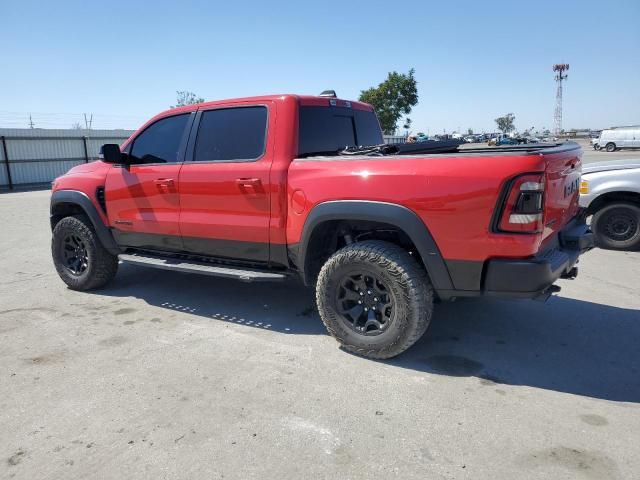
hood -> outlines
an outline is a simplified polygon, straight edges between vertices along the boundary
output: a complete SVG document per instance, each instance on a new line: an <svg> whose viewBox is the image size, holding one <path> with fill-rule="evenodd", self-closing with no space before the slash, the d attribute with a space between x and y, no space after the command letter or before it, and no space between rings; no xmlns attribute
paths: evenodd
<svg viewBox="0 0 640 480"><path fill-rule="evenodd" d="M105 175L107 170L109 169L111 165L99 160L91 162L78 165L70 169L66 174L69 175L78 174L82 174L94 172L99 172L104 171Z"/></svg>
<svg viewBox="0 0 640 480"><path fill-rule="evenodd" d="M627 169L640 168L640 159L618 159L620 160L615 160L583 164L582 169L583 174L606 171L610 171Z"/></svg>

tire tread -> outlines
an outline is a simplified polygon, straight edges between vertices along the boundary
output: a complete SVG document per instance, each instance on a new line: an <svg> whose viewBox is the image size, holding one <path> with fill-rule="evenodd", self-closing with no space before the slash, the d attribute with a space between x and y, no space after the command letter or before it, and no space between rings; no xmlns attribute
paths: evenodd
<svg viewBox="0 0 640 480"><path fill-rule="evenodd" d="M393 357L403 352L414 344L426 331L430 322L433 310L434 291L426 271L418 263L406 250L394 244L376 240L371 240L349 245L336 252L323 266L318 277L316 292L316 299L323 323L331 335L348 351L364 357L376 359L385 359ZM323 286L327 284L328 278L337 268L355 262L370 262L384 269L400 285L404 285L402 301L407 305L412 305L413 318L407 322L408 332L403 331L384 347L379 349L370 349L349 344L337 324L326 311Z"/></svg>
<svg viewBox="0 0 640 480"><path fill-rule="evenodd" d="M53 231L52 246L52 252L56 269L60 277L71 289L83 291L95 289L102 287L109 283L116 275L118 267L118 258L107 251L101 243L89 218L84 215L75 215L66 217L59 221ZM91 269L89 277L75 277L71 275L66 271L64 266L60 265L56 260L55 244L56 238L64 229L72 229L89 240L89 248L94 249L93 261L93 265L90 266Z"/></svg>

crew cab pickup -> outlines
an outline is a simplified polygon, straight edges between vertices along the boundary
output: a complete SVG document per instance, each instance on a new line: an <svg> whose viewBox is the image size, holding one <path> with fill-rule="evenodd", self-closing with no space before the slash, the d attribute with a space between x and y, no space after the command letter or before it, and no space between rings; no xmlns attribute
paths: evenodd
<svg viewBox="0 0 640 480"><path fill-rule="evenodd" d="M51 203L52 253L57 272L71 289L86 290L103 287L115 277L119 262L249 281L275 281L295 277L316 290L317 308L329 332L349 351L371 358L390 358L404 351L427 330L436 301L483 295L544 299L557 290L556 279L576 277L578 257L594 244L578 204L582 149L575 143L459 149L459 142L428 142L424 144L385 145L376 115L371 105L329 96L274 95L204 103L168 110L151 119L121 145L103 145L103 160L77 166L53 182Z"/></svg>

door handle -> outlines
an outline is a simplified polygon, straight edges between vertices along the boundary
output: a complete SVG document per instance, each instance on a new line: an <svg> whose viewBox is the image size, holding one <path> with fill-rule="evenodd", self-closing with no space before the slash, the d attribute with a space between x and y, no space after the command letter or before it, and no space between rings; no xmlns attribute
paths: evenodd
<svg viewBox="0 0 640 480"><path fill-rule="evenodd" d="M261 180L258 178L238 178L235 183L242 187L249 188L256 187L261 185Z"/></svg>
<svg viewBox="0 0 640 480"><path fill-rule="evenodd" d="M154 180L155 185L159 186L160 187L173 187L174 185L174 180L170 178L162 178Z"/></svg>

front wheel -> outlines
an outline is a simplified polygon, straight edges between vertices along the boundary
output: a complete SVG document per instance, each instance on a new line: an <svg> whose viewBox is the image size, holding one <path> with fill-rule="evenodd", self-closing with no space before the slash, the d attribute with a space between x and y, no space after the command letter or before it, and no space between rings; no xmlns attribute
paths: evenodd
<svg viewBox="0 0 640 480"><path fill-rule="evenodd" d="M53 231L52 244L52 254L55 267L60 277L71 289L83 291L102 287L112 280L118 269L118 258L107 251L99 240L91 223L87 217L79 215L64 218L58 222Z"/></svg>
<svg viewBox="0 0 640 480"><path fill-rule="evenodd" d="M640 207L632 203L620 202L608 204L594 214L591 225L596 237L596 242L598 246L605 248L619 250L634 250L640 248Z"/></svg>
<svg viewBox="0 0 640 480"><path fill-rule="evenodd" d="M432 287L425 271L407 251L393 244L381 241L367 241L348 245L331 256L321 269L316 286L316 296L319 312L328 332L348 351L371 359L384 359L393 357L403 352L411 346L424 334L432 317L434 296Z"/></svg>

